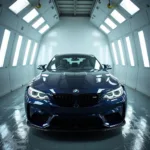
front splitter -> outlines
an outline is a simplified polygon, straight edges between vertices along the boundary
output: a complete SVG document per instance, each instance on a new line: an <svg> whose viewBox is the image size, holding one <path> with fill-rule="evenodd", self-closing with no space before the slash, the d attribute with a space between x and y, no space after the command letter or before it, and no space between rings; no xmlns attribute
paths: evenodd
<svg viewBox="0 0 150 150"><path fill-rule="evenodd" d="M27 125L33 128L44 131L60 132L89 132L100 131L104 131L113 130L118 128L124 126L126 122L124 121L126 120L122 121L121 123L109 126L108 128L108 126L106 127L104 126L100 128L93 129L89 128L90 129L85 128L87 129L74 128L70 129L69 127L69 129L57 128L57 129L49 127L44 127L46 128L42 127L41 127L31 123L30 121L27 121Z"/></svg>

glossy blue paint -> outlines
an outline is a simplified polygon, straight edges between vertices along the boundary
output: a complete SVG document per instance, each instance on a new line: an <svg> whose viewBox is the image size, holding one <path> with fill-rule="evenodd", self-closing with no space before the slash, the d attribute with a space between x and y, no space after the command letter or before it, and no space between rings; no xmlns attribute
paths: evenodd
<svg viewBox="0 0 150 150"><path fill-rule="evenodd" d="M50 62L46 69L43 69L42 73L36 77L31 82L27 87L25 93L25 105L27 120L29 125L35 126L41 129L48 129L52 130L55 129L52 124L57 118L62 119L66 116L68 120L85 119L89 118L89 116L96 116L101 124L96 129L116 127L121 125L120 124L124 123L124 120L126 112L127 95L124 87L119 81L104 68L99 63L100 69L92 69L80 70L80 66L76 69L70 70L66 69L50 70L48 68L52 61L60 62L61 59L63 60L71 57L72 59L76 57L82 58L89 59L89 58L95 61L97 61L95 57L90 55L76 54L68 54L63 55L55 56ZM77 96L84 95L88 95L90 94L95 94L96 98L98 97L98 102L95 103L88 106L80 106L79 97ZM119 97L111 99L111 100L104 97L106 93L115 89L120 88L118 87L122 87L124 91L122 95ZM34 89L42 92L46 94L46 99L40 100L29 95L28 90L31 86ZM59 95L62 94L60 97L67 94L67 98L60 100L65 102L71 94L69 102L73 102L74 104L70 106L62 106L57 103L55 96ZM82 101L89 101L89 98L82 98ZM57 129L63 130L63 126ZM90 101L95 101L91 97ZM81 129L86 131L86 128ZM40 66L40 68L45 68L42 66ZM67 62L70 68L69 62ZM67 126L66 128L64 130L67 130ZM72 128L74 131L74 126ZM60 60L56 59L61 58ZM95 129L93 126L92 129ZM76 124L75 128L77 128Z"/></svg>

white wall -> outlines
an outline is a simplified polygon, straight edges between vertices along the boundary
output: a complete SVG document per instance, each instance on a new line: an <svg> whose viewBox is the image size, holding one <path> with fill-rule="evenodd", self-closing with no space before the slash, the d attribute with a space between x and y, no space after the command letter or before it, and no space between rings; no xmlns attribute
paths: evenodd
<svg viewBox="0 0 150 150"><path fill-rule="evenodd" d="M30 4L24 9L19 13L17 15L11 11L9 10L9 6L11 6L17 0L2 0L0 3L1 4L0 11L0 47L2 41L4 30L7 29L12 32L11 33L10 39L9 41L7 51L5 58L4 66L0 68L0 96L4 95L18 88L23 85L28 83L35 75L35 64L31 65L30 64L31 57L33 50L33 43L37 42L40 46L40 42L42 35L37 31L41 28L46 24L47 24L51 27L56 24L59 20L59 17L55 8L55 6L53 2L49 3L48 1L41 1L42 6L39 10L38 8L39 15L33 19L30 23L26 23L22 18L37 5L37 1L35 0L29 0ZM23 40L20 52L17 66L12 66L12 64L16 48L17 41L19 35L23 36ZM32 44L30 49L28 58L26 66L22 66L25 53L27 41L28 39L32 40ZM45 22L39 28L35 30L32 26L33 23L41 17L42 16L45 20ZM38 48L37 51L38 53Z"/></svg>
<svg viewBox="0 0 150 150"><path fill-rule="evenodd" d="M130 87L131 87L149 96L150 96L150 91L149 93L150 87L150 68L146 68L144 67L142 55L140 45L139 43L138 32L143 29L145 38L146 41L149 58L150 59L150 13L150 9L146 8L144 9L143 7L143 9L132 17L128 19L109 34L108 35L110 43L113 42L117 43L117 40L120 39L123 41L123 48L125 57L126 65L124 66L121 65L121 61L119 59L119 65L114 65L114 74L123 82ZM132 45L135 63L135 66L133 67L130 66L129 57L125 40L125 36L126 37L129 36L130 36ZM118 58L120 57L119 53L119 49L117 49Z"/></svg>
<svg viewBox="0 0 150 150"><path fill-rule="evenodd" d="M116 5L115 4L113 9L108 9L107 7L108 1L101 1L101 3L97 2L94 9L93 10L90 20L98 29L101 24L105 25L111 31L108 35L112 58L113 58L114 70L114 75L116 76L124 83L128 86L141 92L149 96L150 96L150 66L149 68L145 68L143 62L141 50L139 42L138 33L141 30L143 30L145 36L149 58L150 61L150 11L149 4L150 6L150 1L148 0L132 0L140 9L141 10L132 16L120 6L120 0L115 0L113 1ZM133 48L133 54L135 62L135 66L131 68L128 52L126 43L125 39L128 35L129 36L131 40L132 50ZM114 9L117 9L126 19L126 21L120 24L110 15L111 13ZM122 41L123 47L123 51L126 65L124 67L121 63L121 59L117 42L119 39ZM112 53L111 43L114 42L116 47L117 55L119 61L119 65L115 65L114 58L114 57ZM107 17L109 17L117 26L118 27L113 30L104 22Z"/></svg>
<svg viewBox="0 0 150 150"><path fill-rule="evenodd" d="M18 16L14 15L12 12L5 8L2 8L1 12L0 10L0 47L2 42L4 31L5 29L9 30L11 32L7 50L3 67L0 67L0 96L2 96L28 83L35 75L35 66L29 64L31 58L33 47L33 43L36 42L40 44L41 35L30 26L22 20L19 19ZM21 48L17 66L13 67L12 64L16 48L17 40L19 35L23 36L23 40ZM26 44L28 39L32 40L32 46L30 49L30 51L29 56L27 61L27 65L25 66L22 65L25 52ZM24 28L22 31L21 28L24 27Z"/></svg>
<svg viewBox="0 0 150 150"><path fill-rule="evenodd" d="M55 54L72 53L79 53L92 54L96 56L100 61L102 63L112 64L111 59L111 57L109 51L108 41L107 37L90 22L88 18L75 18L77 17L72 18L64 17L65 18L60 18L60 22L47 33L42 39L40 48L37 61L37 65L42 64L47 64L50 60Z"/></svg>

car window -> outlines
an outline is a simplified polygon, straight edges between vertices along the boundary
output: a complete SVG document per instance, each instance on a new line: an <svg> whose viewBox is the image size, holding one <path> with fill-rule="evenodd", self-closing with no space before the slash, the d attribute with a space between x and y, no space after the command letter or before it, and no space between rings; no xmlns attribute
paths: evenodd
<svg viewBox="0 0 150 150"><path fill-rule="evenodd" d="M98 61L95 57L86 55L63 55L61 56L55 56L50 62L47 68L47 70L92 70L94 69L99 70L101 67L100 63Z"/></svg>

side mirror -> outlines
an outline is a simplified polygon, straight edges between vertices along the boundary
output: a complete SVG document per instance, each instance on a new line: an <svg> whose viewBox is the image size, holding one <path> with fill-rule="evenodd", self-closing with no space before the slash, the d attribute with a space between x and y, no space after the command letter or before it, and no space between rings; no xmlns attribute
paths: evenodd
<svg viewBox="0 0 150 150"><path fill-rule="evenodd" d="M40 65L36 68L43 71L47 70L46 69L46 64L44 65Z"/></svg>
<svg viewBox="0 0 150 150"><path fill-rule="evenodd" d="M104 70L108 70L112 69L111 65L105 64L103 64L103 68Z"/></svg>

